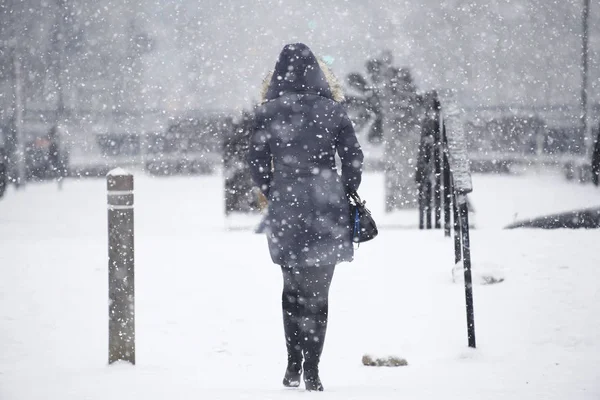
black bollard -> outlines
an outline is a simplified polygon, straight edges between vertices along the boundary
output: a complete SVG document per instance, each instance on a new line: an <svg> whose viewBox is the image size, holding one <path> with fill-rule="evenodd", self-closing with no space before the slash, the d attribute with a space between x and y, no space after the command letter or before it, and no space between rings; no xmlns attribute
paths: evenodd
<svg viewBox="0 0 600 400"><path fill-rule="evenodd" d="M135 365L135 348L134 255L134 214L133 175L117 167L107 175L108 205L109 267L109 364L122 360Z"/></svg>

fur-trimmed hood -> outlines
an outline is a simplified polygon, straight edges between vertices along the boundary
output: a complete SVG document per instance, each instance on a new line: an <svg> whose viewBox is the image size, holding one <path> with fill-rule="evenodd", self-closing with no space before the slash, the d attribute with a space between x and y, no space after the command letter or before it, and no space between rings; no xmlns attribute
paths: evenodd
<svg viewBox="0 0 600 400"><path fill-rule="evenodd" d="M344 102L344 95L342 87L339 81L325 62L321 59L317 58L318 65L323 74L328 85L328 90L331 98L337 102ZM273 71L270 71L263 80L261 87L260 97L262 102L269 100L269 94L272 84L278 84L273 82ZM289 45L283 50L285 51L290 45ZM305 46L300 44L298 45Z"/></svg>

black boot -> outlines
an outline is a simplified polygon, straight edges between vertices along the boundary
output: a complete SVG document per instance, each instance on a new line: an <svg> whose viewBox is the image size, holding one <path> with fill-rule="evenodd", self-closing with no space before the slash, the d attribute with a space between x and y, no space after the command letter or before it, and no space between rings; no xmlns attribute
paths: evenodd
<svg viewBox="0 0 600 400"><path fill-rule="evenodd" d="M284 329L286 341L287 355L287 367L283 381L283 385L287 387L298 387L300 384L300 380L302 372L302 368L303 356L300 342L299 311L297 300L295 294L288 291L284 291L282 300Z"/></svg>
<svg viewBox="0 0 600 400"><path fill-rule="evenodd" d="M304 362L304 375L305 387L307 391L323 391L324 389L319 377L318 365L311 364Z"/></svg>
<svg viewBox="0 0 600 400"><path fill-rule="evenodd" d="M302 307L301 314L303 315L301 327L304 362L304 376L305 386L307 391L323 391L324 389L319 376L319 364L324 345L328 321L328 296L329 288L334 269L333 266L324 266L310 271L313 275L308 277L300 302Z"/></svg>
<svg viewBox="0 0 600 400"><path fill-rule="evenodd" d="M306 390L311 391L324 391L319 375L319 364L324 345L327 326L327 305L320 310L319 316L314 316L304 319L303 327L304 331L304 336L303 341L304 345L303 352L305 361L304 364L304 378Z"/></svg>
<svg viewBox="0 0 600 400"><path fill-rule="evenodd" d="M324 391L319 375L319 366L320 358L323 348L323 344L325 336L326 324L321 326L321 329L317 329L316 332L308 334L305 342L304 351L305 362L304 363L304 379L306 390L311 391Z"/></svg>
<svg viewBox="0 0 600 400"><path fill-rule="evenodd" d="M302 374L301 362L296 363L294 362L289 362L283 379L283 385L286 387L299 387L300 383L301 374Z"/></svg>
<svg viewBox="0 0 600 400"><path fill-rule="evenodd" d="M294 279L294 290L288 292L294 292L295 296L286 296L286 290L284 286L284 323L286 327L286 342L288 346L288 371L292 365L292 371L298 371L297 361L304 359L304 379L307 391L323 391L323 386L320 380L318 368L326 334L328 315L328 293L335 266L321 266L323 267L305 268L290 271L293 273L286 275L284 270L284 282L290 282ZM291 315L299 317L289 319L289 324L286 322ZM301 348L300 356L298 357L297 349ZM299 377L301 371L294 375Z"/></svg>

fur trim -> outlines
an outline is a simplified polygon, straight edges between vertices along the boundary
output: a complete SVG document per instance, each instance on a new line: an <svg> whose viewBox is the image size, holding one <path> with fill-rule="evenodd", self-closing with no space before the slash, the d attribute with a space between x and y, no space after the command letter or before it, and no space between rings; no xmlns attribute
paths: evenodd
<svg viewBox="0 0 600 400"><path fill-rule="evenodd" d="M322 59L318 58L317 60L321 69L324 74L331 91L332 95L334 101L339 102L343 102L345 99L343 89L340 82L334 74L329 67ZM272 78L273 72L270 70L263 80L261 85L260 96L262 102L266 101L266 95Z"/></svg>
<svg viewBox="0 0 600 400"><path fill-rule="evenodd" d="M273 71L269 71L263 80L261 84L260 96L261 102L265 102L266 101L266 97L269 87L271 79L272 79Z"/></svg>
<svg viewBox="0 0 600 400"><path fill-rule="evenodd" d="M324 74L329 85L334 101L339 102L343 102L345 99L343 89L340 82L337 78L333 72L329 67L322 59L318 58L318 63Z"/></svg>

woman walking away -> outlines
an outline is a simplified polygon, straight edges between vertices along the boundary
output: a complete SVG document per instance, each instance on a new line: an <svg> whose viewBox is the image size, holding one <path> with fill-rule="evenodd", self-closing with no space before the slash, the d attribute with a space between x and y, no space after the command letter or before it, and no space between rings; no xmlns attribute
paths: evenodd
<svg viewBox="0 0 600 400"><path fill-rule="evenodd" d="M339 263L353 259L347 192L357 190L361 180L363 154L357 140L352 124L340 102L343 98L337 82L324 63L320 63L306 45L299 43L284 46L267 86L262 105L257 107L248 158L253 180L268 199L268 215L266 219L266 229L270 254L274 263L280 265L283 275L282 309L288 358L283 385L297 388L303 371L306 390L323 391L318 369L326 332L328 316L328 294L335 267ZM341 161L341 178L337 172L335 158L336 151Z"/></svg>

